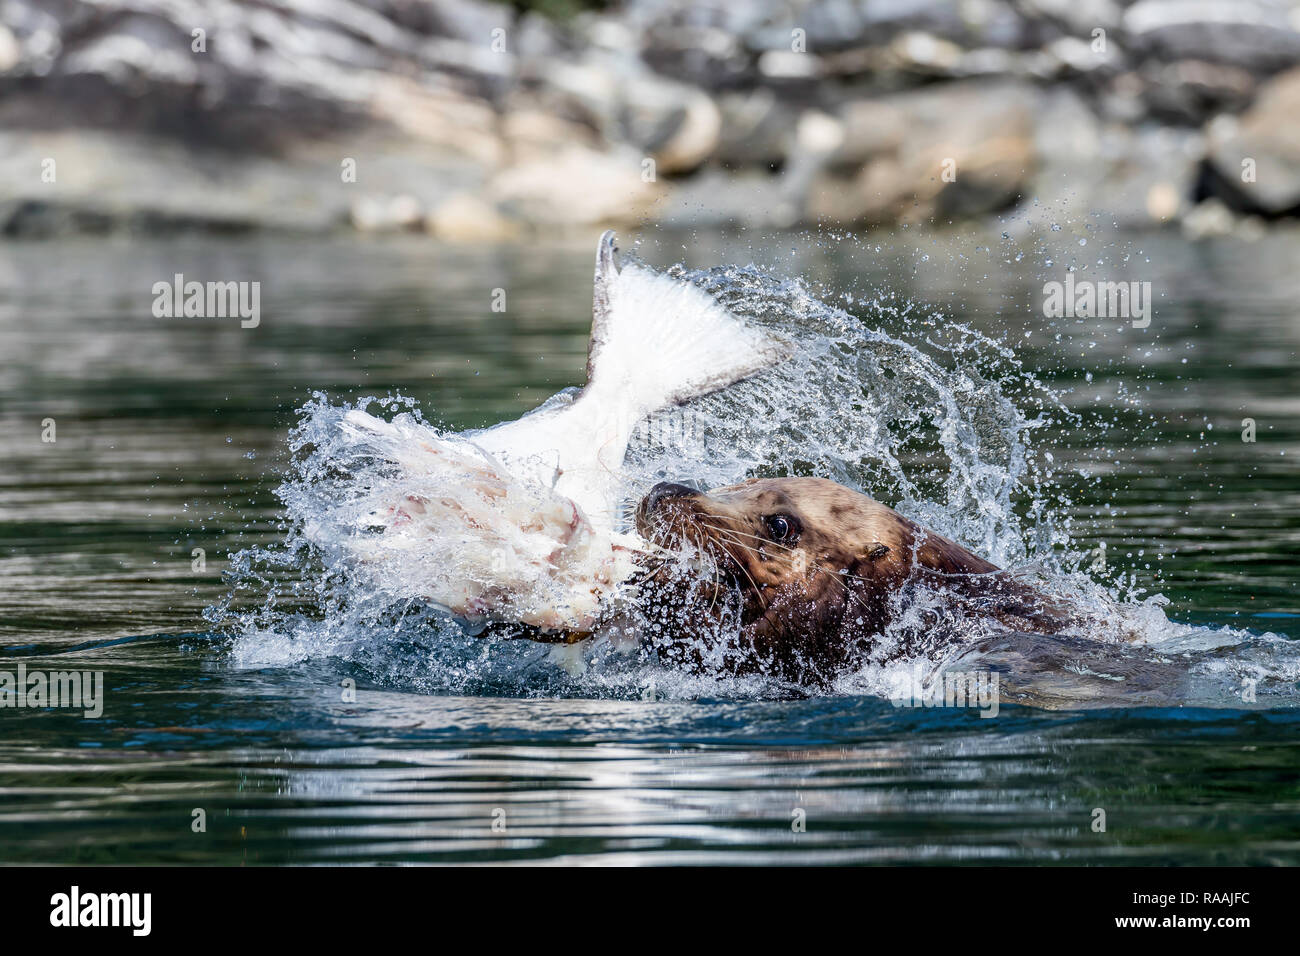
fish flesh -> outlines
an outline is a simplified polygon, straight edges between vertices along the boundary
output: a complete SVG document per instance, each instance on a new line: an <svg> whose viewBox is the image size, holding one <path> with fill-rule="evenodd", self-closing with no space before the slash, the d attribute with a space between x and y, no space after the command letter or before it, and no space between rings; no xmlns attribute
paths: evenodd
<svg viewBox="0 0 1300 956"><path fill-rule="evenodd" d="M786 342L737 318L698 287L630 261L618 266L614 234L606 231L598 244L586 383L579 393L563 392L521 418L478 431L444 432L403 414L388 421L355 408L340 419L350 459L339 466L383 464L367 486L350 501L350 514L332 516L331 529L345 528L341 536L314 528L321 540L339 547L382 588L435 604L469 623L514 622L552 631L582 633L595 627L605 609L636 571L646 544L623 517L625 455L636 427L659 410L717 391L775 364L789 353Z"/></svg>

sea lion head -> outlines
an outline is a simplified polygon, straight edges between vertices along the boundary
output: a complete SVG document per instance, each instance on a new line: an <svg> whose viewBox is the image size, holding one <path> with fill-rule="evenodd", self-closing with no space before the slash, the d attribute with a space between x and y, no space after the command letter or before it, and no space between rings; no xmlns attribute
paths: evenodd
<svg viewBox="0 0 1300 956"><path fill-rule="evenodd" d="M821 574L847 575L865 563L876 564L910 541L910 523L869 497L829 480L816 478L753 479L705 493L681 484L664 482L653 487L638 506L636 519L639 532L658 546L672 548L691 545L715 560L747 587L756 591L781 590Z"/></svg>
<svg viewBox="0 0 1300 956"><path fill-rule="evenodd" d="M641 501L635 518L639 532L656 546L672 551L692 550L703 555L717 571L717 582L738 598L739 632L729 650L729 670L759 671L802 682L820 682L843 663L851 652L869 650L871 637L887 622L889 594L905 579L914 557L915 526L871 498L831 481L817 478L754 479L705 493L678 483L658 483ZM719 607L717 588L679 589L660 601L694 602L692 620L705 620ZM683 638L698 645L698 636Z"/></svg>
<svg viewBox="0 0 1300 956"><path fill-rule="evenodd" d="M848 666L874 654L912 653L908 641L946 640L944 630L927 625L916 637L896 632L892 651L877 644L914 584L936 588L948 599L958 625L966 618L996 619L1014 627L1054 632L1068 626L1069 616L1032 589L953 541L920 526L864 494L822 478L755 479L705 492L677 483L658 483L639 503L635 521L641 534L663 552L701 554L714 573L690 582L652 569L642 584L648 606L670 625L650 640L681 662L737 673L762 673L803 684L825 685ZM720 613L732 613L738 626L726 632L715 626Z"/></svg>

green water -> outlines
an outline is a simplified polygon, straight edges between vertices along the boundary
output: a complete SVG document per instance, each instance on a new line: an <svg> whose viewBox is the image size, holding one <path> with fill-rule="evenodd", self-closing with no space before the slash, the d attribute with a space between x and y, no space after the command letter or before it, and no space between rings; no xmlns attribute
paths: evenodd
<svg viewBox="0 0 1300 956"><path fill-rule="evenodd" d="M339 397L401 390L453 427L481 426L519 413L581 378L590 313L590 236L536 246L448 247L420 239L84 241L4 245L0 259L0 668L104 671L105 713L0 709L0 862L342 862L375 861L1290 863L1300 858L1300 718L1292 688L1274 686L1274 708L1237 708L1227 686L1220 706L1123 709L1068 713L1009 707L994 721L966 712L897 709L877 698L839 697L793 701L528 699L440 696L357 660L317 659L279 667L238 667L199 614L225 592L220 576L231 551L277 540L276 474L295 409L319 388ZM1296 574L1300 518L1300 400L1296 359L1300 333L1300 235L1189 245L1169 235L1100 239L1067 231L1042 238L884 236L858 242L820 243L803 238L653 237L640 251L653 264L751 262L806 279L827 296L879 288L938 307L1008 342L1079 410L1107 408L1108 430L1060 428L1035 437L1064 464L1088 460L1101 481L1079 485L1069 506L1081 549L1106 541L1108 559L1169 598L1169 617L1198 625L1300 636ZM1125 262L1135 277L1151 281L1158 299L1149 330L1077 330L1057 341L1041 316L1042 283L1071 261ZM261 281L261 321L153 318L151 287L174 276ZM1255 419L1258 441L1241 441L1242 419ZM339 681L358 680L356 700L341 699ZM491 311L493 289L507 290L506 312ZM43 420L55 419L56 441L42 441ZM1108 815L1105 833L1091 829L1097 807Z"/></svg>

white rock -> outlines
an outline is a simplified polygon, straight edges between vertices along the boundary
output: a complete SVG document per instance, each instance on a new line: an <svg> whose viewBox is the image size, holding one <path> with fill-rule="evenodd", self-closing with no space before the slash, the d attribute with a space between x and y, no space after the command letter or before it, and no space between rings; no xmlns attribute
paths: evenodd
<svg viewBox="0 0 1300 956"><path fill-rule="evenodd" d="M475 194L469 193L458 193L439 204L428 216L425 223L427 232L439 238L459 242L493 242L517 238L521 232L519 224L502 216L496 208Z"/></svg>
<svg viewBox="0 0 1300 956"><path fill-rule="evenodd" d="M0 73L8 72L20 63L22 58L22 49L21 45L10 29L4 25L0 23Z"/></svg>
<svg viewBox="0 0 1300 956"><path fill-rule="evenodd" d="M644 178L644 157L634 150L622 150L606 153L575 146L546 161L528 162L502 170L488 184L488 198L517 217L537 223L574 226L634 222L642 218L666 191L657 181Z"/></svg>

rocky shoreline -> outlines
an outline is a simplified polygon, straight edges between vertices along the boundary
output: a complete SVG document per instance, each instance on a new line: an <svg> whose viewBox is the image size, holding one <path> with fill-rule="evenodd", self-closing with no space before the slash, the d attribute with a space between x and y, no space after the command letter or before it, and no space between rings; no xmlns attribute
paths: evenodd
<svg viewBox="0 0 1300 956"><path fill-rule="evenodd" d="M810 0L634 0L557 20L480 0L0 0L0 231L11 236L162 230L423 231L451 240L496 240L608 224L694 229L949 224L1037 206L1048 217L1098 216L1121 227L1179 226L1192 236L1263 229L1300 216L1300 3L1182 0Z"/></svg>

